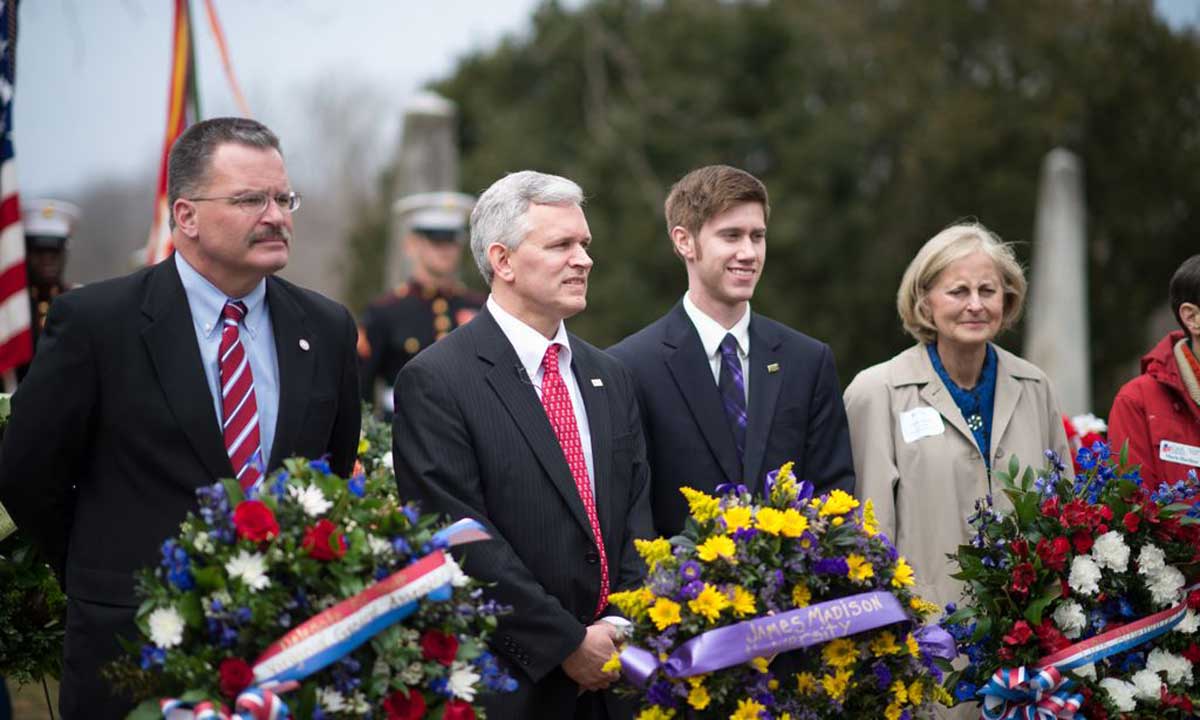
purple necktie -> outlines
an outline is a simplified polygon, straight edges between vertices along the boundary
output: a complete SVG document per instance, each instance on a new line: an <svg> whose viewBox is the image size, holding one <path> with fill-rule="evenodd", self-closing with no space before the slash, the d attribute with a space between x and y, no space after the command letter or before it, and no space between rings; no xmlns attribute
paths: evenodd
<svg viewBox="0 0 1200 720"><path fill-rule="evenodd" d="M726 334L720 345L721 361L718 383L724 409L732 431L739 460L743 462L746 436L747 418L744 376L739 356L737 342L732 334Z"/></svg>

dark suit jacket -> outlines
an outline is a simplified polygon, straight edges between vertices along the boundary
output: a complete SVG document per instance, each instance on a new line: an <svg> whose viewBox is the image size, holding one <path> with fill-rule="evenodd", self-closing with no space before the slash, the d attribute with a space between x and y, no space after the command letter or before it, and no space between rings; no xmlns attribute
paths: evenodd
<svg viewBox="0 0 1200 720"><path fill-rule="evenodd" d="M739 473L739 464L733 437L710 366L697 332L680 302L663 317L608 350L634 373L653 477L652 502L656 531L669 537L682 531L688 507L678 488L688 486L711 493L720 483L743 483L755 491L762 491L765 474L791 460L797 478L815 483L818 493L837 488L853 492L854 478L848 426L832 353L827 345L754 312L750 321L748 425L743 473Z"/></svg>
<svg viewBox="0 0 1200 720"><path fill-rule="evenodd" d="M195 489L233 475L203 369L189 306L173 258L125 277L89 285L59 297L53 304L30 371L15 394L0 461L0 499L22 531L33 539L64 577L69 604L66 665L61 698L64 717L111 717L123 706L96 698L99 667L116 656L115 631L131 629L135 605L133 573L158 563L162 541L177 534L179 524L196 504ZM315 293L274 277L267 279L267 299L277 351L280 388L278 421L269 468L294 455L317 457L330 452L333 470L345 474L352 469L360 427L354 323L347 309Z"/></svg>
<svg viewBox="0 0 1200 720"><path fill-rule="evenodd" d="M481 580L496 583L489 595L514 610L502 618L493 640L494 651L508 659L521 688L514 694L486 698L489 718L570 718L574 710L578 688L558 666L580 645L595 610L600 586L599 560L586 514L562 451L538 397L513 348L488 310L422 352L402 368L395 387L394 447L395 470L401 496L422 501L425 510L444 513L455 519L472 516L486 525L494 540L465 547L465 571ZM633 538L649 536L648 471L633 385L629 373L601 351L571 335L572 367L581 389L590 428L598 512L613 591L637 586L645 570L633 547Z"/></svg>

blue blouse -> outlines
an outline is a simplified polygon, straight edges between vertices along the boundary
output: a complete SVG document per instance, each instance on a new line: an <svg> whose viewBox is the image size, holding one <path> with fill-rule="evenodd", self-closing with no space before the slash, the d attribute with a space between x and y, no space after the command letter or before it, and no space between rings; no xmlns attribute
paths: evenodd
<svg viewBox="0 0 1200 720"><path fill-rule="evenodd" d="M990 441L993 417L997 372L997 355L990 343L987 347L984 365L978 381L972 389L963 389L954 382L945 368L936 349L936 344L927 344L927 349L932 365L958 407L979 448L989 472L990 470Z"/></svg>

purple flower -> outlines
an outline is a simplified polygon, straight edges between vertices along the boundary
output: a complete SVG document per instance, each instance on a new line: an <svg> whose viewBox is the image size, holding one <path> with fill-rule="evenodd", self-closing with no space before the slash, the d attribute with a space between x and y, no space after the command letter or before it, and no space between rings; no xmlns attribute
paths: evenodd
<svg viewBox="0 0 1200 720"><path fill-rule="evenodd" d="M678 706L678 702L672 692L672 684L666 680L659 680L651 685L647 691L646 698L650 703L663 707L674 708Z"/></svg>
<svg viewBox="0 0 1200 720"><path fill-rule="evenodd" d="M704 582L697 580L695 580L682 586L678 594L681 599L691 600L696 598L704 588Z"/></svg>
<svg viewBox="0 0 1200 720"><path fill-rule="evenodd" d="M885 689L889 687L892 681L892 676L888 668L884 663L878 662L871 667L876 679L879 689Z"/></svg>
<svg viewBox="0 0 1200 720"><path fill-rule="evenodd" d="M845 576L848 572L848 566L845 558L836 557L838 558L820 558L812 565L813 573L840 576Z"/></svg>
<svg viewBox="0 0 1200 720"><path fill-rule="evenodd" d="M679 569L679 575L684 582L689 582L700 579L702 573L702 569L698 562L690 560L682 564Z"/></svg>

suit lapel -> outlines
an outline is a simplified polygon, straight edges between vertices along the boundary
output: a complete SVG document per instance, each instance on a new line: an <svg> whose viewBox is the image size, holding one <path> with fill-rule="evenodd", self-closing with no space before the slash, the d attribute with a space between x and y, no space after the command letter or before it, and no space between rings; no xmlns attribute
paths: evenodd
<svg viewBox="0 0 1200 720"><path fill-rule="evenodd" d="M725 482L740 482L740 469L732 433L712 374L712 370L697 333L680 302L671 311L663 339L666 363L694 419L723 472ZM714 486L720 482L714 479Z"/></svg>
<svg viewBox="0 0 1200 720"><path fill-rule="evenodd" d="M301 346L302 339L309 348L315 340L308 331L303 311L280 283L273 277L267 277L267 299L275 341L279 380L279 403L276 426L268 468L275 469L292 450L305 415L315 369L315 353Z"/></svg>
<svg viewBox="0 0 1200 720"><path fill-rule="evenodd" d="M601 375L588 350L582 343L572 336L572 366L584 403L589 425L593 463L593 476L598 517L602 535L606 537L611 526L612 491L610 479L612 446L612 432L607 379ZM600 380L601 385L594 385L592 379Z"/></svg>
<svg viewBox="0 0 1200 720"><path fill-rule="evenodd" d="M591 535L590 523L564 455L530 379L526 374L511 344L485 307L472 322L464 326L475 338L477 356L491 366L486 373L487 381L519 429L543 469L579 524Z"/></svg>
<svg viewBox="0 0 1200 720"><path fill-rule="evenodd" d="M749 328L750 342L749 364L750 372L748 422L744 462L746 483L752 491L757 491L762 485L763 464L769 436L784 372L793 372L794 368L784 367L781 355L782 340L777 333L757 322L752 315Z"/></svg>
<svg viewBox="0 0 1200 720"><path fill-rule="evenodd" d="M164 394L173 415L206 469L213 479L233 476L233 470L224 446L214 408L214 400L208 386L188 302L173 257L159 264L152 273L142 311L150 321L141 333Z"/></svg>

